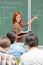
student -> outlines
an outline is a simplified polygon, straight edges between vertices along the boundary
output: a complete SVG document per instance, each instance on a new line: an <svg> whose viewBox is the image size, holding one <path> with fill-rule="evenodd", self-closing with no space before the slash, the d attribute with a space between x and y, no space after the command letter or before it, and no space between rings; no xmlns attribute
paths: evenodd
<svg viewBox="0 0 43 65"><path fill-rule="evenodd" d="M15 34L12 30L12 32L8 32L6 36L8 37L12 45L15 41L16 43L17 37L16 32Z"/></svg>
<svg viewBox="0 0 43 65"><path fill-rule="evenodd" d="M29 51L25 53L20 57L20 61L19 65L43 65L43 50L39 49L38 46L39 40L38 42L38 37L35 33L31 32L30 32L26 38L25 40L26 42L27 47L28 46Z"/></svg>
<svg viewBox="0 0 43 65"><path fill-rule="evenodd" d="M24 43L16 42L17 38L16 39L16 34L12 32L9 32L7 35L7 36L11 42L11 45L9 49L8 50L8 54L15 56L17 58L19 58L22 54L26 52L26 50L24 46Z"/></svg>
<svg viewBox="0 0 43 65"><path fill-rule="evenodd" d="M22 23L22 18L21 13L17 11L17 12L14 13L13 20L13 31L17 33L15 34L17 34L22 31L23 31L23 27L27 26L33 22L35 20L39 18L36 16L34 17L30 20L28 22ZM19 37L21 38L18 38L17 43L20 39L21 42L24 42L24 38L23 37Z"/></svg>
<svg viewBox="0 0 43 65"><path fill-rule="evenodd" d="M7 37L4 37L0 38L0 65L16 65L15 57L11 55L9 55L8 56L7 51L10 45L10 41Z"/></svg>

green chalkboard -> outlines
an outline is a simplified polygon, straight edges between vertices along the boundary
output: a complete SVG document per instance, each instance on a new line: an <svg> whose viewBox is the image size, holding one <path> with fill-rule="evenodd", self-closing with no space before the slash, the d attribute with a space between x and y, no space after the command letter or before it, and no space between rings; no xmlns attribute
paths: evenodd
<svg viewBox="0 0 43 65"><path fill-rule="evenodd" d="M31 8L32 16L32 17L36 15L37 16L39 17L38 20L34 21L32 24L32 30L36 33L38 34L39 38L39 45L43 45L43 0L31 0L31 6L32 10Z"/></svg>
<svg viewBox="0 0 43 65"><path fill-rule="evenodd" d="M12 30L13 27L12 20L14 12L18 11L21 12L23 20L21 21L26 22L28 19L28 3L27 5L28 1L29 0L0 0L0 36L7 35L5 34ZM27 29L26 27L25 30Z"/></svg>

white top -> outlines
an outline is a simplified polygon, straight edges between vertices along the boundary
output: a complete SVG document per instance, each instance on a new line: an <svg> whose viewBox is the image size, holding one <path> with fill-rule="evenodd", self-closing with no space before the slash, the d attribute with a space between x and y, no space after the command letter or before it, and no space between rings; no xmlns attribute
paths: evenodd
<svg viewBox="0 0 43 65"><path fill-rule="evenodd" d="M35 48L33 49L32 49L29 51L25 53L20 57L20 61L19 65L43 65L43 50L37 49L39 48Z"/></svg>

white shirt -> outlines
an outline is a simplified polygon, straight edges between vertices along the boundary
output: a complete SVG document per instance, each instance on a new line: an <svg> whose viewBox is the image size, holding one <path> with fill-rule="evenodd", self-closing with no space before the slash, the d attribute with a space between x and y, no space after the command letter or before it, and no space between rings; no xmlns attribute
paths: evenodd
<svg viewBox="0 0 43 65"><path fill-rule="evenodd" d="M39 48L36 48L32 49L25 53L20 57L20 61L19 65L43 65L43 50L37 49Z"/></svg>

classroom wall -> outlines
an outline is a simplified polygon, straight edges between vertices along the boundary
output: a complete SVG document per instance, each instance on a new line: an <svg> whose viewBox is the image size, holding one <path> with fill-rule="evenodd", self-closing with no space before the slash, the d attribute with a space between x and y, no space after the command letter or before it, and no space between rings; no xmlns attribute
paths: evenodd
<svg viewBox="0 0 43 65"><path fill-rule="evenodd" d="M4 36L5 35L10 31L12 31L13 27L12 20L14 12L19 11L21 12L23 20L21 21L26 22L34 16L35 16L35 15L39 17L39 19L33 22L28 28L26 27L25 26L24 30L32 30L36 33L38 34L39 38L39 45L43 45L43 0L0 0L0 36Z"/></svg>
<svg viewBox="0 0 43 65"><path fill-rule="evenodd" d="M23 23L24 22L27 22L28 18L28 0L0 0L0 36L4 36L5 35L10 31L12 31L13 27L12 20L14 12L19 11L21 12L23 20L22 18ZM24 28L24 30L27 30L27 28Z"/></svg>
<svg viewBox="0 0 43 65"><path fill-rule="evenodd" d="M39 40L39 45L43 45L43 0L31 0L31 12L32 18L34 16L38 16L38 20L34 21L31 26L32 30L37 34L38 34Z"/></svg>

